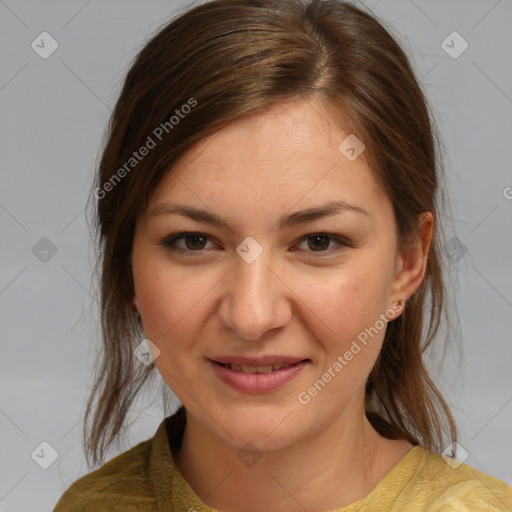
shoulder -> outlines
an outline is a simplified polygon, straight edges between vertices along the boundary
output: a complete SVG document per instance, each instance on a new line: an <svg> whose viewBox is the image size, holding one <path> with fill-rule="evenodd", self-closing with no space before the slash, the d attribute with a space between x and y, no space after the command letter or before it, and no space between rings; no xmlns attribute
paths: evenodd
<svg viewBox="0 0 512 512"><path fill-rule="evenodd" d="M442 455L433 453L420 447L415 448L420 462L417 467L416 475L410 482L408 495L415 495L415 500L411 501L411 505L424 504L423 510L431 512L462 512L466 511L505 512L512 511L512 488L504 482L480 471L469 465L457 462L451 459L445 459Z"/></svg>
<svg viewBox="0 0 512 512"><path fill-rule="evenodd" d="M140 443L110 460L97 469L83 476L74 482L63 494L54 508L54 512L96 512L104 505L108 503L108 511L144 511L157 510L155 497L153 492L152 477L150 469L151 451L153 438Z"/></svg>

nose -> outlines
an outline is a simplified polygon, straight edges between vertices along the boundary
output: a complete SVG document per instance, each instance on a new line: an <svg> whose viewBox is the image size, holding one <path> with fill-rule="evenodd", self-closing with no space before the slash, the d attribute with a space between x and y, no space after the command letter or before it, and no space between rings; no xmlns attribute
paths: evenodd
<svg viewBox="0 0 512 512"><path fill-rule="evenodd" d="M238 256L235 262L235 267L228 275L222 299L218 311L218 315L222 323L228 328L234 331L239 338L255 341L262 339L268 332L287 325L292 316L292 308L290 300L290 290L282 278L272 264L271 257L264 252L254 261L248 263Z"/></svg>

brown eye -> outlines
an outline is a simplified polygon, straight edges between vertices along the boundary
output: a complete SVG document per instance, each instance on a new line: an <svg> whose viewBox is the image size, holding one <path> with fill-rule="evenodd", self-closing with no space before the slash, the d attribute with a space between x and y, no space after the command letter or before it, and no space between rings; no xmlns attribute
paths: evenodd
<svg viewBox="0 0 512 512"><path fill-rule="evenodd" d="M314 251L319 251L328 250L331 239L328 235L312 235L308 237L308 247Z"/></svg>
<svg viewBox="0 0 512 512"><path fill-rule="evenodd" d="M325 253L331 253L344 247L348 247L351 245L341 238L336 236L325 233L313 233L315 234L310 234L303 237L298 247L306 252Z"/></svg>
<svg viewBox="0 0 512 512"><path fill-rule="evenodd" d="M192 252L198 252L207 248L206 246L208 242L212 243L208 236L201 233L192 233L186 232L184 233L179 233L171 236L162 241L162 245L171 251Z"/></svg>
<svg viewBox="0 0 512 512"><path fill-rule="evenodd" d="M206 243L206 239L207 238L202 235L194 234L190 235L187 235L184 237L186 245L187 248L191 250L198 249L203 249Z"/></svg>

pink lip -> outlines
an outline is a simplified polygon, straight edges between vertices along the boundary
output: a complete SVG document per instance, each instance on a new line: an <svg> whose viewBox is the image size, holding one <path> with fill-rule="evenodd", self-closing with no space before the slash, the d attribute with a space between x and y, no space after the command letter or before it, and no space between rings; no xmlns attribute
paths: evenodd
<svg viewBox="0 0 512 512"><path fill-rule="evenodd" d="M273 371L266 373L253 373L249 374L232 370L229 368L221 365L212 360L207 361L212 367L218 377L226 384L239 391L250 393L257 393L274 391L294 379L309 363L309 361L301 360L292 366ZM243 363L244 366L265 366L265 364L254 364L254 358L252 364ZM294 361L274 362L272 364L285 364L288 362L294 363ZM241 360L248 361L248 358L231 358L234 360ZM230 360L234 364L241 364ZM274 357L271 361L275 361Z"/></svg>

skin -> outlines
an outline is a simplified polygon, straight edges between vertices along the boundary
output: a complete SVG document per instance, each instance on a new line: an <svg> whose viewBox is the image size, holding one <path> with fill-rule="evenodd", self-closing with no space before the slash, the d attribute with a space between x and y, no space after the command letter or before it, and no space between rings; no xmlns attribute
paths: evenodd
<svg viewBox="0 0 512 512"><path fill-rule="evenodd" d="M364 388L368 376L380 350L386 329L382 329L306 406L297 401L298 393L308 390L349 347L354 339L401 299L406 299L420 286L424 276L434 219L428 212L418 220L422 235L401 254L397 248L395 217L390 200L376 182L363 155L350 162L337 148L349 133L334 125L328 110L319 100L280 103L257 115L239 120L204 140L183 155L154 192L146 214L138 220L131 254L136 300L146 336L162 351L154 361L163 378L187 409L187 423L182 446L175 457L177 467L201 499L214 509L234 511L299 510L318 511L342 507L366 496L412 447L406 440L386 440L374 430L364 415ZM312 361L295 379L274 392L250 394L231 389L216 376L206 359L218 355L260 356L268 354L294 356ZM280 216L340 199L364 208L368 215L347 211L283 229L277 224ZM156 206L166 201L212 211L226 221L231 230L175 214L149 215ZM252 263L247 263L235 250L246 237L253 237L264 250ZM179 231L201 232L207 239L176 241L174 252L161 243ZM262 457L253 466L244 465L236 453L250 441ZM334 236L320 241L321 250L305 236L325 232ZM336 236L350 243L340 246Z"/></svg>

